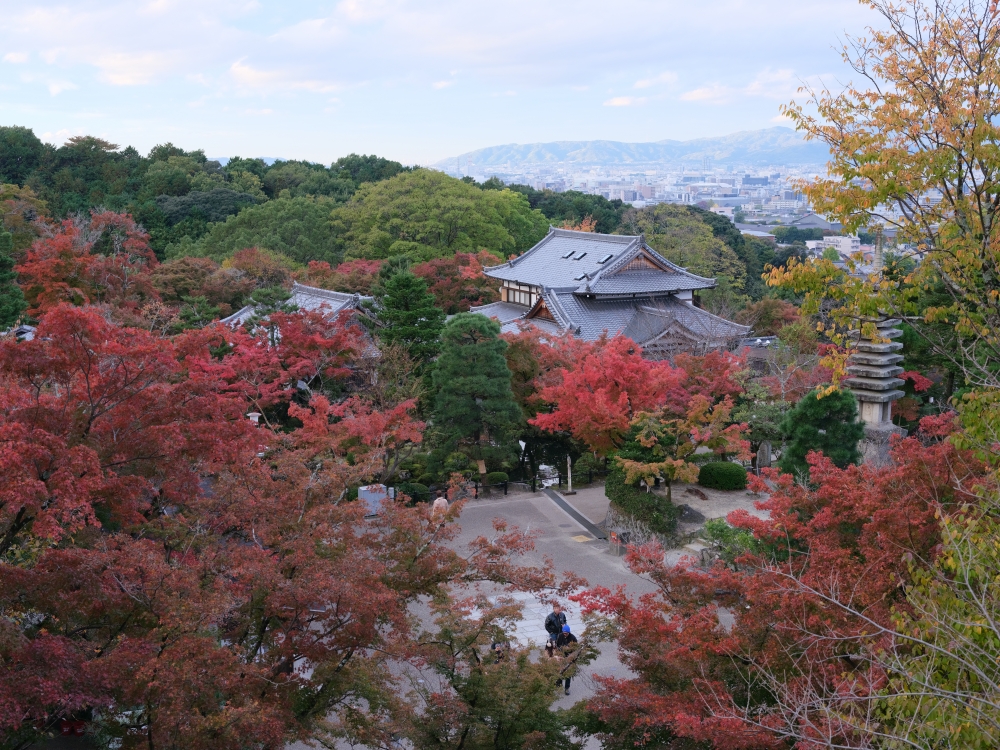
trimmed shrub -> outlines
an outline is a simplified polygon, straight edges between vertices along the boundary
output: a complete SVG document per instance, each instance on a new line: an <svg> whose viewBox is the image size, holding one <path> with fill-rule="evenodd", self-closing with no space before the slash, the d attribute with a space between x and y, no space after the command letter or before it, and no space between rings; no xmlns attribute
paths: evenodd
<svg viewBox="0 0 1000 750"><path fill-rule="evenodd" d="M741 465L727 461L706 463L699 469L698 484L707 488L723 490L736 490L745 489L747 484L747 472Z"/></svg>
<svg viewBox="0 0 1000 750"><path fill-rule="evenodd" d="M430 500L430 492L427 485L417 482L406 481L397 485L397 492L405 494L414 502L426 502Z"/></svg>
<svg viewBox="0 0 1000 750"><path fill-rule="evenodd" d="M428 486L435 483L437 480L437 476L433 474L429 473L425 473L420 475L417 479L417 483Z"/></svg>
<svg viewBox="0 0 1000 750"><path fill-rule="evenodd" d="M496 471L487 473L484 478L484 484L489 485L498 485L510 481L507 473L500 471Z"/></svg>
<svg viewBox="0 0 1000 750"><path fill-rule="evenodd" d="M596 458L591 452L585 452L574 462L573 466L574 482L583 482L590 472L597 472L603 469L603 460Z"/></svg>
<svg viewBox="0 0 1000 750"><path fill-rule="evenodd" d="M626 485L624 471L615 463L611 463L605 486L605 494L618 510L631 516L645 525L654 533L669 534L675 530L680 510L668 500L656 494L648 492L636 485Z"/></svg>

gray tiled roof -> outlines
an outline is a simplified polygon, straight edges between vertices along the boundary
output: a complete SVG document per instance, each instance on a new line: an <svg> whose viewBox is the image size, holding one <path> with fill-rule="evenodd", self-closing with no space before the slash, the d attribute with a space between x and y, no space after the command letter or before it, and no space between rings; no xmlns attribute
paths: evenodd
<svg viewBox="0 0 1000 750"><path fill-rule="evenodd" d="M523 318L528 309L524 306L505 302L496 302L485 305L470 308L470 312L482 314L488 317L493 318L502 324L508 323Z"/></svg>
<svg viewBox="0 0 1000 750"><path fill-rule="evenodd" d="M687 274L666 274L654 271L633 271L609 275L604 275L586 285L586 291L602 295L616 295L635 294L704 289L706 285L703 279Z"/></svg>
<svg viewBox="0 0 1000 750"><path fill-rule="evenodd" d="M636 316L631 320L629 326L621 332L638 343L644 343L656 338L672 327L679 326L703 342L711 342L741 339L749 333L750 328L730 321L671 297L656 300L638 307Z"/></svg>
<svg viewBox="0 0 1000 750"><path fill-rule="evenodd" d="M337 292L303 285L295 283L292 288L292 295L289 301L300 309L310 311L322 309L330 313L336 313L346 309L352 309L358 307L362 301L372 299L360 295ZM240 325L253 315L254 305L248 305L219 322L229 325Z"/></svg>
<svg viewBox="0 0 1000 750"><path fill-rule="evenodd" d="M608 235L551 228L549 232L540 242L520 256L503 265L484 269L486 275L499 279L546 287L573 287L599 294L623 294L667 292L714 287L714 280L695 275L670 262L646 244L643 236ZM669 270L661 273L650 271L615 273L643 251ZM631 286L630 282L638 283L639 287Z"/></svg>

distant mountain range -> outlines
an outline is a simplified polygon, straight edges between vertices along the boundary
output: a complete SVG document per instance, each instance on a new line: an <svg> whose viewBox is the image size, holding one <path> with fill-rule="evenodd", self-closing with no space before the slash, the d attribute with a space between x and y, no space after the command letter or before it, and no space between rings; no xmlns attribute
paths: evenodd
<svg viewBox="0 0 1000 750"><path fill-rule="evenodd" d="M715 164L768 165L825 165L829 155L827 147L815 141L807 142L795 131L786 127L775 127L761 130L744 131L720 137L695 139L686 141L668 140L645 143L631 143L603 140L500 145L480 149L441 160L432 165L437 169L455 171L514 171L530 165L616 166L620 165L699 164L707 157Z"/></svg>

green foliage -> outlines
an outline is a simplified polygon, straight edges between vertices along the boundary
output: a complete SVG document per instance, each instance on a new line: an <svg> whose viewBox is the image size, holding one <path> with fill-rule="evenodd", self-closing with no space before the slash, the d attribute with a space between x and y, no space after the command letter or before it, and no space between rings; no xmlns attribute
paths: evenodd
<svg viewBox="0 0 1000 750"><path fill-rule="evenodd" d="M627 208L620 199L610 201L602 196L585 194L577 191L568 191L559 193L549 190L538 191L526 185L514 184L508 188L525 196L531 208L538 210L556 226L566 222L577 226L584 218L591 217L595 222L595 232L612 234L618 229L622 216ZM483 189L503 189L502 183L494 177L482 184Z"/></svg>
<svg viewBox="0 0 1000 750"><path fill-rule="evenodd" d="M353 153L336 161L331 166L330 171L340 177L350 179L356 187L369 182L377 182L389 179L403 172L413 171L411 167L404 167L401 163L379 157L375 155L359 155Z"/></svg>
<svg viewBox="0 0 1000 750"><path fill-rule="evenodd" d="M702 538L706 540L719 555L722 560L732 567L736 567L735 560L743 554L758 550L759 544L751 532L745 529L738 529L731 526L722 518L717 518L706 521L701 533Z"/></svg>
<svg viewBox="0 0 1000 750"><path fill-rule="evenodd" d="M31 129L19 126L0 127L0 183L9 183L23 185L28 177L39 165L45 153L45 146L34 134Z"/></svg>
<svg viewBox="0 0 1000 750"><path fill-rule="evenodd" d="M573 464L574 481L582 482L584 478L591 472L597 472L604 469L604 460L597 458L592 452L588 451L580 455Z"/></svg>
<svg viewBox="0 0 1000 750"><path fill-rule="evenodd" d="M4 231L0 227L0 331L5 330L17 323L27 306L22 292L16 281L16 274L13 270L14 263L12 258L13 246L13 235L9 232Z"/></svg>
<svg viewBox="0 0 1000 750"><path fill-rule="evenodd" d="M504 357L506 342L499 338L500 324L481 315L460 312L448 321L442 333L442 350L431 375L436 393L432 420L438 455L459 451L475 459L483 459L502 466L517 456L516 429L522 418L520 409L514 399L511 388L511 375Z"/></svg>
<svg viewBox="0 0 1000 750"><path fill-rule="evenodd" d="M354 193L355 185L352 180L338 175L335 171L328 170L321 165L302 161L279 161L270 167L263 176L263 186L266 193L270 198L285 197L326 196L341 202L345 201Z"/></svg>
<svg viewBox="0 0 1000 750"><path fill-rule="evenodd" d="M750 442L752 452L756 453L763 442L767 441L776 446L784 436L782 424L790 405L787 401L774 398L768 388L762 384L754 381L749 383L738 397L731 416L732 422L746 424L748 428L743 436Z"/></svg>
<svg viewBox="0 0 1000 750"><path fill-rule="evenodd" d="M373 307L376 317L375 323L378 337L382 342L401 344L416 362L426 362L435 356L439 349L439 340L444 323L445 313L435 306L433 295L428 293L426 282L407 270L396 272L377 288Z"/></svg>
<svg viewBox="0 0 1000 750"><path fill-rule="evenodd" d="M841 259L839 251L835 248L831 247L828 247L823 250L822 258L834 262L839 262Z"/></svg>
<svg viewBox="0 0 1000 750"><path fill-rule="evenodd" d="M741 465L728 461L717 461L703 464L699 470L698 481L699 485L709 488L729 491L745 489L747 484L747 472Z"/></svg>
<svg viewBox="0 0 1000 750"><path fill-rule="evenodd" d="M808 475L806 456L810 451L819 451L828 457L839 469L860 462L858 443L864 436L864 427L858 420L857 404L853 395L849 391L835 390L826 396L819 391L812 391L800 400L787 414L782 424L782 429L786 439L786 445L778 464L781 471L804 477Z"/></svg>
<svg viewBox="0 0 1000 750"><path fill-rule="evenodd" d="M643 233L648 244L668 259L696 274L713 278L724 276L728 278L733 288L741 292L745 291L747 282L747 268L735 251L715 234L714 227L702 219L711 212L696 213L686 206L661 203L639 209L629 209L623 217L619 231L625 234L636 234Z"/></svg>
<svg viewBox="0 0 1000 750"><path fill-rule="evenodd" d="M484 191L439 172L421 169L397 175L384 182L363 184L348 203L335 209L332 215L333 225L343 240L347 258L382 259L404 254L416 262L452 256L457 252L477 252L484 248L506 256L529 248L545 235L549 223L539 212L531 210L523 196L510 191Z"/></svg>
<svg viewBox="0 0 1000 750"><path fill-rule="evenodd" d="M639 487L638 484L627 484L624 470L615 463L611 461L605 485L605 493L614 507L619 511L635 518L655 533L668 534L675 530L679 513L677 508L668 499Z"/></svg>
<svg viewBox="0 0 1000 750"><path fill-rule="evenodd" d="M803 243L807 241L813 241L822 239L825 235L823 230L819 228L801 228L794 226L779 226L770 231L781 244Z"/></svg>
<svg viewBox="0 0 1000 750"><path fill-rule="evenodd" d="M202 255L218 259L224 258L241 249L252 247L262 247L285 255L300 263L316 260L328 261L332 264L339 262L340 254L329 218L331 203L326 199L300 197L274 200L244 209L237 215L229 217L224 223L214 224L201 240L186 247L180 243L167 247L167 257L180 257L184 255Z"/></svg>
<svg viewBox="0 0 1000 750"><path fill-rule="evenodd" d="M509 481L509 477L507 473L502 471L494 471L486 474L484 478L484 484L489 485L499 485Z"/></svg>
<svg viewBox="0 0 1000 750"><path fill-rule="evenodd" d="M425 484L414 481L407 481L397 484L396 488L397 492L405 494L414 502L426 502L430 500L430 494L429 487Z"/></svg>
<svg viewBox="0 0 1000 750"><path fill-rule="evenodd" d="M258 201L253 195L239 192L223 187L219 187L207 192L197 191L190 192L182 196L158 195L155 200L156 206L164 216L167 224L173 226L189 218L197 218L207 222L222 222L249 206L255 205Z"/></svg>
<svg viewBox="0 0 1000 750"><path fill-rule="evenodd" d="M204 327L219 317L219 307L210 304L205 296L199 296L193 297L185 296L179 309L178 316L177 331Z"/></svg>

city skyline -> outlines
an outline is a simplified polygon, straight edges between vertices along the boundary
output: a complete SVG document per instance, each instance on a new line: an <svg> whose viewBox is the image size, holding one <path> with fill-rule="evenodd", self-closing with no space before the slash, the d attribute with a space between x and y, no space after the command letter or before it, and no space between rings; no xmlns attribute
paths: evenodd
<svg viewBox="0 0 1000 750"><path fill-rule="evenodd" d="M596 3L506 3L502 7L392 0L297 3L292 8L269 2L158 0L150 3L36 2L8 9L0 22L0 95L6 123L31 127L44 140L58 144L75 135L94 135L144 151L168 139L185 148L202 148L211 156L267 156L328 162L349 152L374 152L409 163L431 163L451 155L499 143L605 139L630 142L691 139L786 124L778 112L803 83L836 87L851 77L836 48L845 31L859 35L875 17L852 0L821 0L805 8L788 0L720 3L709 12L683 3L634 0L611 7Z"/></svg>

